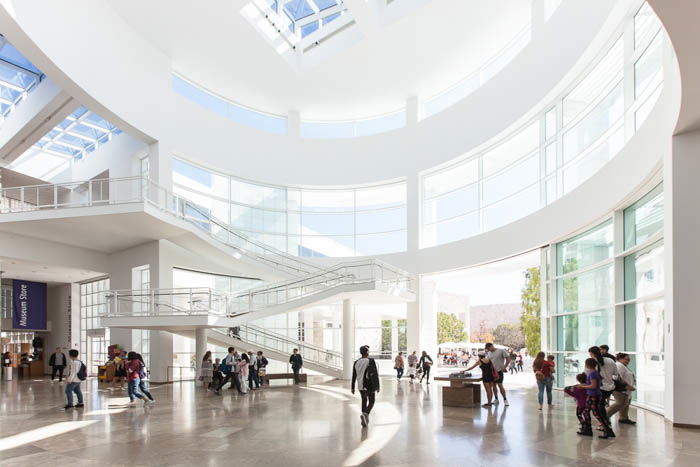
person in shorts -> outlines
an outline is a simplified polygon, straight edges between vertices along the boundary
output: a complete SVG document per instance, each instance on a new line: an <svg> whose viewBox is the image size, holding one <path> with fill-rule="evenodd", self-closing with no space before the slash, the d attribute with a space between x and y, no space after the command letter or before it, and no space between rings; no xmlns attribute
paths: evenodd
<svg viewBox="0 0 700 467"><path fill-rule="evenodd" d="M494 380L494 403L499 403L498 394L499 389L504 400L504 405L508 406L509 404L503 384L504 378L504 370L507 366L509 359L509 355L506 350L497 348L491 343L485 344L486 355L491 362L499 377Z"/></svg>

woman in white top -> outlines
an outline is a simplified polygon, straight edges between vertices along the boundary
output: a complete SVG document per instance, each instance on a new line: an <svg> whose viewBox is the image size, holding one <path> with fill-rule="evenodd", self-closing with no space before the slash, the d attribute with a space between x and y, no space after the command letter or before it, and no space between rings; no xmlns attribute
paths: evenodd
<svg viewBox="0 0 700 467"><path fill-rule="evenodd" d="M588 349L590 357L595 359L598 363L598 371L602 379L600 390L602 394L599 411L602 415L607 413L606 410L607 403L615 388L615 380L619 378L619 374L617 368L616 363L613 359L603 356L599 347L598 346L594 346Z"/></svg>
<svg viewBox="0 0 700 467"><path fill-rule="evenodd" d="M616 357L617 361L616 365L618 370L620 383L613 393L614 399L614 403L608 408L607 415L609 419L615 413L619 412L619 423L632 425L637 423L629 419L629 409L632 397L631 396L632 391L636 390L636 383L634 374L629 370L628 366L630 362L630 356L625 353L618 353ZM624 390L621 390L623 386L624 384Z"/></svg>

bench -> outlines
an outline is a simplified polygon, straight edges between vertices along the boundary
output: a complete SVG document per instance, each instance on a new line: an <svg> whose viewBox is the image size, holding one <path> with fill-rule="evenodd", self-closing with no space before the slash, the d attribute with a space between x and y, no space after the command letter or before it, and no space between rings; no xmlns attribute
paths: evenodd
<svg viewBox="0 0 700 467"><path fill-rule="evenodd" d="M262 382L263 386L269 386L272 379L276 380L281 379L294 379L294 373L279 373L277 374L265 374L262 378ZM307 373L300 373L299 378L300 382L305 383L307 382Z"/></svg>

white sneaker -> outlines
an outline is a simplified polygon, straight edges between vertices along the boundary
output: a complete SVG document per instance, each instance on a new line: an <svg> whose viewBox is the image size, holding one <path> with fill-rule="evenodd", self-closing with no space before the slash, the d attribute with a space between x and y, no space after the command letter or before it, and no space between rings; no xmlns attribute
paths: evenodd
<svg viewBox="0 0 700 467"><path fill-rule="evenodd" d="M493 400L493 404L499 404L499 400L500 399L496 398Z"/></svg>
<svg viewBox="0 0 700 467"><path fill-rule="evenodd" d="M135 401L131 401L126 405L131 408L136 406L136 401L134 400Z"/></svg>
<svg viewBox="0 0 700 467"><path fill-rule="evenodd" d="M509 406L509 403L507 399L504 399L504 404L505 406Z"/></svg>

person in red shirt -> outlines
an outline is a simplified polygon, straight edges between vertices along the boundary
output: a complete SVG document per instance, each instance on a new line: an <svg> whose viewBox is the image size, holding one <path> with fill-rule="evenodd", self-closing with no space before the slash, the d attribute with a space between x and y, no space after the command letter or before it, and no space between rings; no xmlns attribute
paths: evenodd
<svg viewBox="0 0 700 467"><path fill-rule="evenodd" d="M555 370L554 357L550 355L546 360L544 352L539 352L536 357L533 363L533 371L534 371L538 387L538 396L539 410L542 410L545 389L546 389L548 405L553 407L552 398L553 376Z"/></svg>

